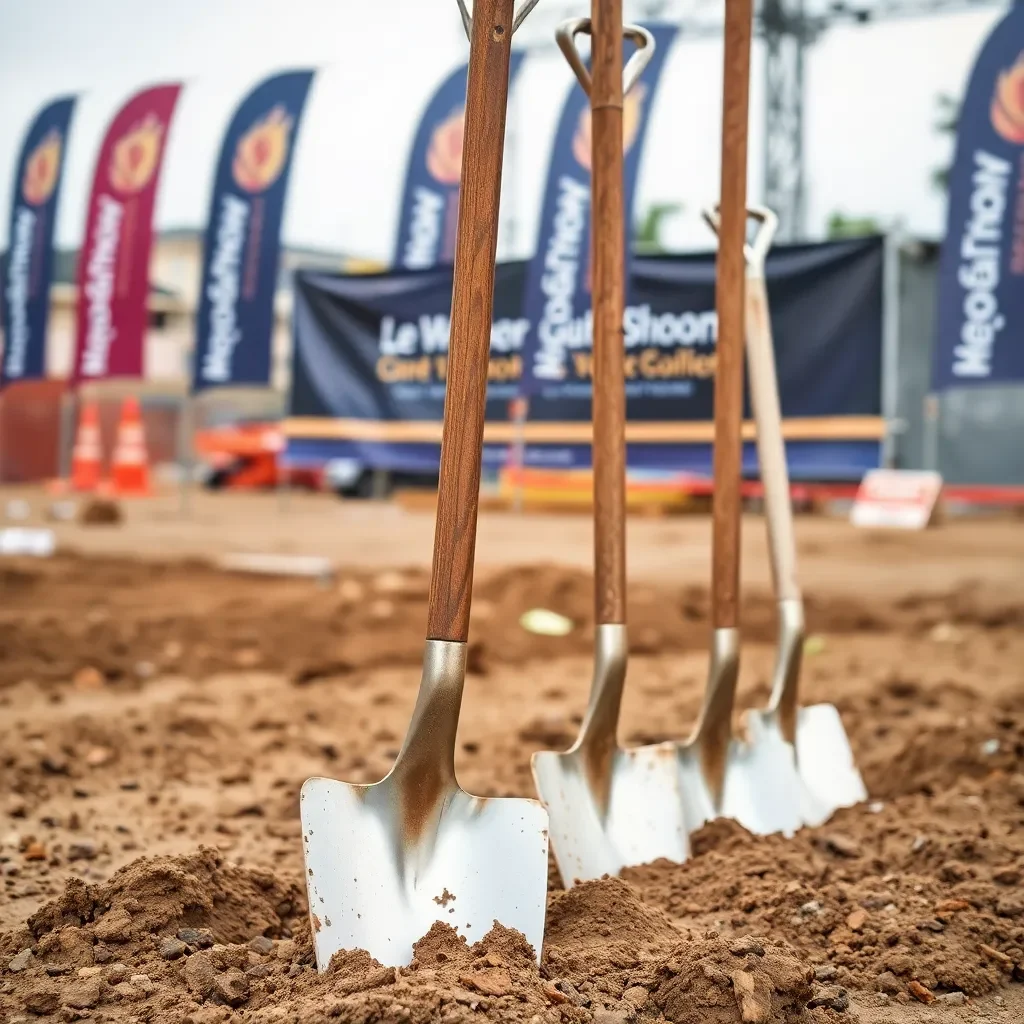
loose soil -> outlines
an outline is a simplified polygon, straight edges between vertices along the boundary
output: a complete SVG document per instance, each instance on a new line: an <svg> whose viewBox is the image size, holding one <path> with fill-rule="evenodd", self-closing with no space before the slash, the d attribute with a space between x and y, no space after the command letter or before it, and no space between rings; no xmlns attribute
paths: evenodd
<svg viewBox="0 0 1024 1024"><path fill-rule="evenodd" d="M427 580L420 556L385 570L353 565L329 584L225 574L200 560L141 561L94 550L88 526L67 527L61 542L91 553L0 563L0 1020L148 1022L492 1021L702 1024L1023 1020L1024 1010L1024 725L1021 694L1024 659L1024 542L1005 524L953 524L920 536L856 534L840 522L800 520L801 548L810 546L809 645L804 674L806 700L837 704L872 799L790 839L751 836L731 821L713 822L695 837L693 858L683 866L658 862L565 891L552 867L542 967L521 937L498 926L474 945L440 924L421 940L411 968L386 969L358 950L339 954L324 977L313 968L302 873L296 791L310 774L371 783L384 776L401 742L418 681ZM590 581L567 544L566 565L483 563L477 583L457 769L464 788L485 795L530 795L529 754L571 743L586 701L592 633ZM700 704L708 626L706 588L667 580L658 536L706 527L642 524L630 603L632 648L621 738L631 744L686 735ZM767 697L775 624L761 555L754 553L744 614L743 703ZM568 637L541 637L523 631L518 618L531 607L548 607L574 620ZM977 569L1016 559L1017 572Z"/></svg>

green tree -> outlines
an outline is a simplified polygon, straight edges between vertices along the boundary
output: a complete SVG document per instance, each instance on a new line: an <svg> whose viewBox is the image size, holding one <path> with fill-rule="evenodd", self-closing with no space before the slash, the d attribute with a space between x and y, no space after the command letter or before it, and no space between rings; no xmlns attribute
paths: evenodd
<svg viewBox="0 0 1024 1024"><path fill-rule="evenodd" d="M661 240L662 231L665 221L681 212L684 208L681 203L670 202L652 203L636 223L634 230L634 243L635 251L646 254L656 254L664 252L665 248Z"/></svg>
<svg viewBox="0 0 1024 1024"><path fill-rule="evenodd" d="M827 226L827 237L832 240L839 239L861 237L883 233L883 229L877 220L871 217L851 217L840 211L834 211L829 218Z"/></svg>

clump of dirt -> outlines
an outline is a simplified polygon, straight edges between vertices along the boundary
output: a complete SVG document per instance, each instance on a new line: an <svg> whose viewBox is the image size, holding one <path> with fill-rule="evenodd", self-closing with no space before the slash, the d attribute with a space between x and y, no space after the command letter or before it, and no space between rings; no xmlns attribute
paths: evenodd
<svg viewBox="0 0 1024 1024"><path fill-rule="evenodd" d="M270 872L228 864L215 850L204 848L187 857L142 857L113 874L106 883L90 885L78 878L71 879L60 896L44 906L27 920L27 930L45 954L63 947L61 935L72 929L82 945L117 945L121 953L152 942L153 935L170 935L184 928L207 929L218 942L243 942L257 935L277 936L288 930L288 924L304 913L305 899L298 886L281 884Z"/></svg>
<svg viewBox="0 0 1024 1024"><path fill-rule="evenodd" d="M117 525L123 522L124 517L121 508L116 502L105 499L93 499L83 505L78 516L78 522L84 525Z"/></svg>

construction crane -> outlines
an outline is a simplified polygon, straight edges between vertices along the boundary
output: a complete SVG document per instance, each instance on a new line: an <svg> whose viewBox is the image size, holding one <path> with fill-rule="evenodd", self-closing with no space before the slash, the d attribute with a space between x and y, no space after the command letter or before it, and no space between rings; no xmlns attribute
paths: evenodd
<svg viewBox="0 0 1024 1024"><path fill-rule="evenodd" d="M779 240L798 240L806 236L804 144L804 78L806 50L830 28L839 24L868 25L890 20L927 17L1006 5L1004 0L864 0L854 3L813 0L758 0L755 10L755 35L764 41L764 120L765 136L763 173L764 203L777 212L780 220ZM680 26L680 41L719 36L722 29L722 0L645 0L627 4L631 19L671 22Z"/></svg>

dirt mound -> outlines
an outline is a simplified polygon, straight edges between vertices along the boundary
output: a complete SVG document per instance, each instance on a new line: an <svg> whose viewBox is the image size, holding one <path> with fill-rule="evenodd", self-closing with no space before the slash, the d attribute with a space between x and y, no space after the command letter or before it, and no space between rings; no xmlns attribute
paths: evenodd
<svg viewBox="0 0 1024 1024"><path fill-rule="evenodd" d="M684 865L656 864L627 870L624 874L650 902L663 907L674 921L723 928L742 935L752 931L790 944L831 977L852 988L906 996L914 982L935 993L962 992L973 997L999 988L1014 972L1024 978L1024 901L1017 892L1024 870L1024 840L1009 822L1019 818L1024 794L1024 777L995 772L981 784L965 783L936 800L910 795L867 814L860 809L841 812L823 828L802 830L794 839L750 836L734 823L715 823L696 836L694 858Z"/></svg>
<svg viewBox="0 0 1024 1024"><path fill-rule="evenodd" d="M295 889L261 873L227 865L208 849L185 858L140 858L99 887L76 882L29 920L27 934L5 936L2 950L10 980L0 988L0 1009L74 1021L99 1008L116 1020L131 1016L157 1022L225 1022L235 1010L243 1020L317 1022L337 1019L368 1024L471 1019L516 1022L624 1024L642 1018L688 1024L777 1024L824 1020L816 1007L812 973L786 946L754 938L726 941L713 932L697 939L681 934L660 909L645 905L634 888L619 879L606 879L551 896L550 923L544 960L539 971L534 950L519 933L497 925L474 946L440 921L414 946L414 960L407 969L385 968L360 950L338 952L324 976L315 971L306 923L292 920L299 907Z"/></svg>
<svg viewBox="0 0 1024 1024"><path fill-rule="evenodd" d="M28 920L29 929L37 940L64 927L82 927L98 941L124 943L187 927L208 929L217 942L243 942L256 935L279 935L295 915L304 912L304 899L296 886L281 886L271 873L231 865L213 850L203 849L188 857L143 857L118 871L105 883L93 886L73 879L59 898L45 906Z"/></svg>
<svg viewBox="0 0 1024 1024"><path fill-rule="evenodd" d="M50 688L63 686L86 668L108 684L134 687L159 674L182 674L199 679L223 671L283 671L301 683L389 665L415 665L420 662L429 576L421 570L347 574L328 589L310 580L233 575L197 561L144 563L115 558L84 559L64 554L43 563L26 561L4 567L4 604L0 617L0 689L23 681ZM592 575L576 570L540 564L480 574L474 593L470 670L484 675L495 666L589 653L593 640ZM955 630L971 625L996 630L1018 625L1023 614L1018 605L971 585L946 595L905 598L894 604L839 597L812 597L806 606L810 631L829 633ZM709 594L702 585L670 589L638 584L630 588L631 650L637 655L690 650L706 644ZM771 641L775 634L775 603L768 594L744 594L743 627L746 642ZM575 624L568 637L537 636L518 625L523 612L539 606L557 611Z"/></svg>

